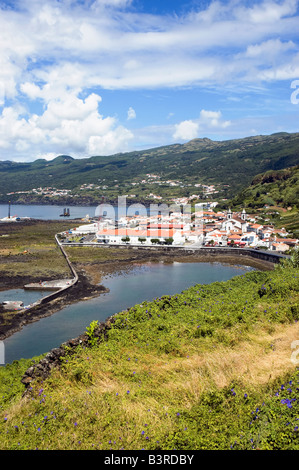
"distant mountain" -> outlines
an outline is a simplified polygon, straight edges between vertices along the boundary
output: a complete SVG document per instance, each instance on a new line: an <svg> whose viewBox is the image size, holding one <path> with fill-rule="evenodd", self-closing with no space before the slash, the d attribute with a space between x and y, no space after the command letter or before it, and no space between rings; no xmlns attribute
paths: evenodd
<svg viewBox="0 0 299 470"><path fill-rule="evenodd" d="M279 170L298 165L299 159L299 134L278 133L267 136L256 136L224 141L213 141L207 138L193 140L184 144L176 144L140 151L121 153L110 156L95 156L87 158L75 159L67 155L61 155L50 161L39 159L30 163L20 163L8 161L0 161L0 200L6 200L6 193L13 191L23 191L41 187L50 187L70 189L74 189L85 183L90 184L104 181L108 189L116 184L121 188L126 184L135 181L149 174L158 174L165 180L178 180L185 185L193 185L197 183L221 185L227 197L232 197L248 186L257 174L262 174L271 170Z"/></svg>

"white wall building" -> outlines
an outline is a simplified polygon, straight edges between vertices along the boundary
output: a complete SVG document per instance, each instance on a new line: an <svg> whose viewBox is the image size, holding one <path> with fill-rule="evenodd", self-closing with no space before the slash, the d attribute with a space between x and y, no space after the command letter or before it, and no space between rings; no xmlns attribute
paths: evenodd
<svg viewBox="0 0 299 470"><path fill-rule="evenodd" d="M152 245L151 240L156 239L163 243L168 239L171 238L173 239L173 245L182 245L185 241L185 237L180 230L164 229L151 229L142 230L126 229L108 229L97 232L96 236L98 243L117 244L121 244L126 243L130 244L135 245ZM127 243L124 238L128 237Z"/></svg>

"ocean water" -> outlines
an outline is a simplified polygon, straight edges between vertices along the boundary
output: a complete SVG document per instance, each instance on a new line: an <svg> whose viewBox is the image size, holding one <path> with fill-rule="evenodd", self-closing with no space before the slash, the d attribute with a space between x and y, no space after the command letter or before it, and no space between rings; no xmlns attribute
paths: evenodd
<svg viewBox="0 0 299 470"><path fill-rule="evenodd" d="M148 263L138 266L132 271L102 279L102 284L110 289L110 292L86 301L82 301L66 307L50 316L28 325L4 341L5 353L5 363L10 363L14 360L33 357L47 352L53 348L58 347L64 342L85 332L86 328L93 320L104 321L110 316L144 301L149 301L164 295L173 295L195 284L207 284L217 281L224 281L254 269L246 266L236 266L218 263L181 263L176 262L168 264L158 263Z"/></svg>

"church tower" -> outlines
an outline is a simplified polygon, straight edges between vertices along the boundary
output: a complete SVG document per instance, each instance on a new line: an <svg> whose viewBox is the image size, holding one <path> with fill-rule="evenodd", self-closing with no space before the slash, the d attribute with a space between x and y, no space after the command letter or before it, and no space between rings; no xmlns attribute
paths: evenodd
<svg viewBox="0 0 299 470"><path fill-rule="evenodd" d="M243 209L241 216L242 220L245 221L247 220L247 215L245 209Z"/></svg>

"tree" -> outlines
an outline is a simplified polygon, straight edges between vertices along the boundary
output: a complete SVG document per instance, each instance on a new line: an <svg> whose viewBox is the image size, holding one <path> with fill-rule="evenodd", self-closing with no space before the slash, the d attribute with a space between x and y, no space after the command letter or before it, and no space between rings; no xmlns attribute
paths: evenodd
<svg viewBox="0 0 299 470"><path fill-rule="evenodd" d="M299 248L297 248L292 250L290 258L282 260L278 267L289 268L298 268L299 266Z"/></svg>

